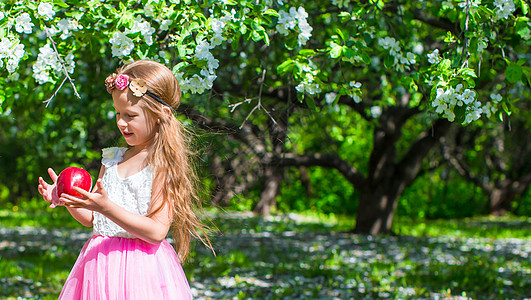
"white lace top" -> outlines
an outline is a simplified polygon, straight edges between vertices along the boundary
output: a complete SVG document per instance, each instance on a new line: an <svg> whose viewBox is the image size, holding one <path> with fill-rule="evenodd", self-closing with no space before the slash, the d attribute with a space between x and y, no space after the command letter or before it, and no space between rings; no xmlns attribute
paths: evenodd
<svg viewBox="0 0 531 300"><path fill-rule="evenodd" d="M126 178L122 178L118 175L117 168L118 163L122 161L126 148L113 147L103 149L102 159L102 163L105 167L105 171L102 180L103 185L107 193L110 200L129 211L143 216L147 215L151 199L153 175L149 166L145 168L141 171ZM117 237L136 238L134 236L103 215L97 212L93 212L94 217L93 222L93 235L99 235Z"/></svg>

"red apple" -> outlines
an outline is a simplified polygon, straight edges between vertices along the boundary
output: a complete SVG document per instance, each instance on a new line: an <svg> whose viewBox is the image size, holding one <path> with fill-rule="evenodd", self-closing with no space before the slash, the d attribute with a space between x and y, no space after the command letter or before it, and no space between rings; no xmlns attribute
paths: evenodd
<svg viewBox="0 0 531 300"><path fill-rule="evenodd" d="M62 171L59 175L57 179L56 185L57 189L57 195L59 196L63 193L78 197L82 197L82 195L77 192L73 189L74 186L78 187L86 191L90 191L92 184L92 179L89 173L85 170L81 168L73 167L68 167Z"/></svg>

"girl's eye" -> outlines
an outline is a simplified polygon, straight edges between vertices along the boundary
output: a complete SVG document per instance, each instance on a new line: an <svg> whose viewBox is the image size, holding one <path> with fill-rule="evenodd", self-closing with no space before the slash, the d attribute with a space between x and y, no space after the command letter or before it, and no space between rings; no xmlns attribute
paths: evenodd
<svg viewBox="0 0 531 300"><path fill-rule="evenodd" d="M133 118L137 116L135 115L128 114L129 119L130 118Z"/></svg>

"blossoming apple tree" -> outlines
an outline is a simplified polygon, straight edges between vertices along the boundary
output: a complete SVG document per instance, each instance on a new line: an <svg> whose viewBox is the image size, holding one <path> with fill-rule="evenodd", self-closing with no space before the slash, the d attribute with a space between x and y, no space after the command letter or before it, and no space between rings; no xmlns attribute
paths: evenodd
<svg viewBox="0 0 531 300"><path fill-rule="evenodd" d="M243 129L264 118L277 125L286 133L288 124L301 127L291 117L294 110L311 109L321 118L332 118L337 111L357 114L370 125L373 142L362 173L352 161L324 148L308 153L299 153L293 148L279 147L276 152L254 149L262 165L277 167L318 165L337 169L361 193L356 231L374 233L389 231L399 195L416 177L424 156L452 124L467 125L479 119L504 120L511 112L512 103L528 93L531 80L529 49L531 36L530 4L527 0L369 1L231 1L127 0L110 2L95 0L82 1L68 0L39 1L7 0L0 3L0 102L3 115L8 115L15 101L41 100L49 104L64 96L92 97L85 92L87 73L94 70L89 58L96 56L104 57L101 61L148 58L171 65L186 95L197 111L188 110L189 116L203 114L200 119L212 128L221 123L206 110L197 108L216 99L217 114L231 115L234 110L244 110L244 104L254 103L241 120L225 118L222 125ZM422 127L406 146L398 146L403 132L410 126L408 122L414 122ZM279 105L291 103L284 125L276 114ZM234 134L238 140L248 145L258 145L249 139L257 129L251 128L248 135ZM42 99L35 99L26 93L29 88L36 90Z"/></svg>

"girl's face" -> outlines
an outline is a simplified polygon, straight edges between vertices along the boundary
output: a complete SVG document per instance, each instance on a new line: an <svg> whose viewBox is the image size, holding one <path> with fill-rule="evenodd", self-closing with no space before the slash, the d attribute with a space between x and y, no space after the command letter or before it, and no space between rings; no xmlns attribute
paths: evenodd
<svg viewBox="0 0 531 300"><path fill-rule="evenodd" d="M116 118L117 126L126 140L127 144L141 150L151 145L157 134L158 130L157 121L143 110L140 103L141 100L130 93L128 87L122 91L115 89L112 94L113 101L116 112Z"/></svg>

